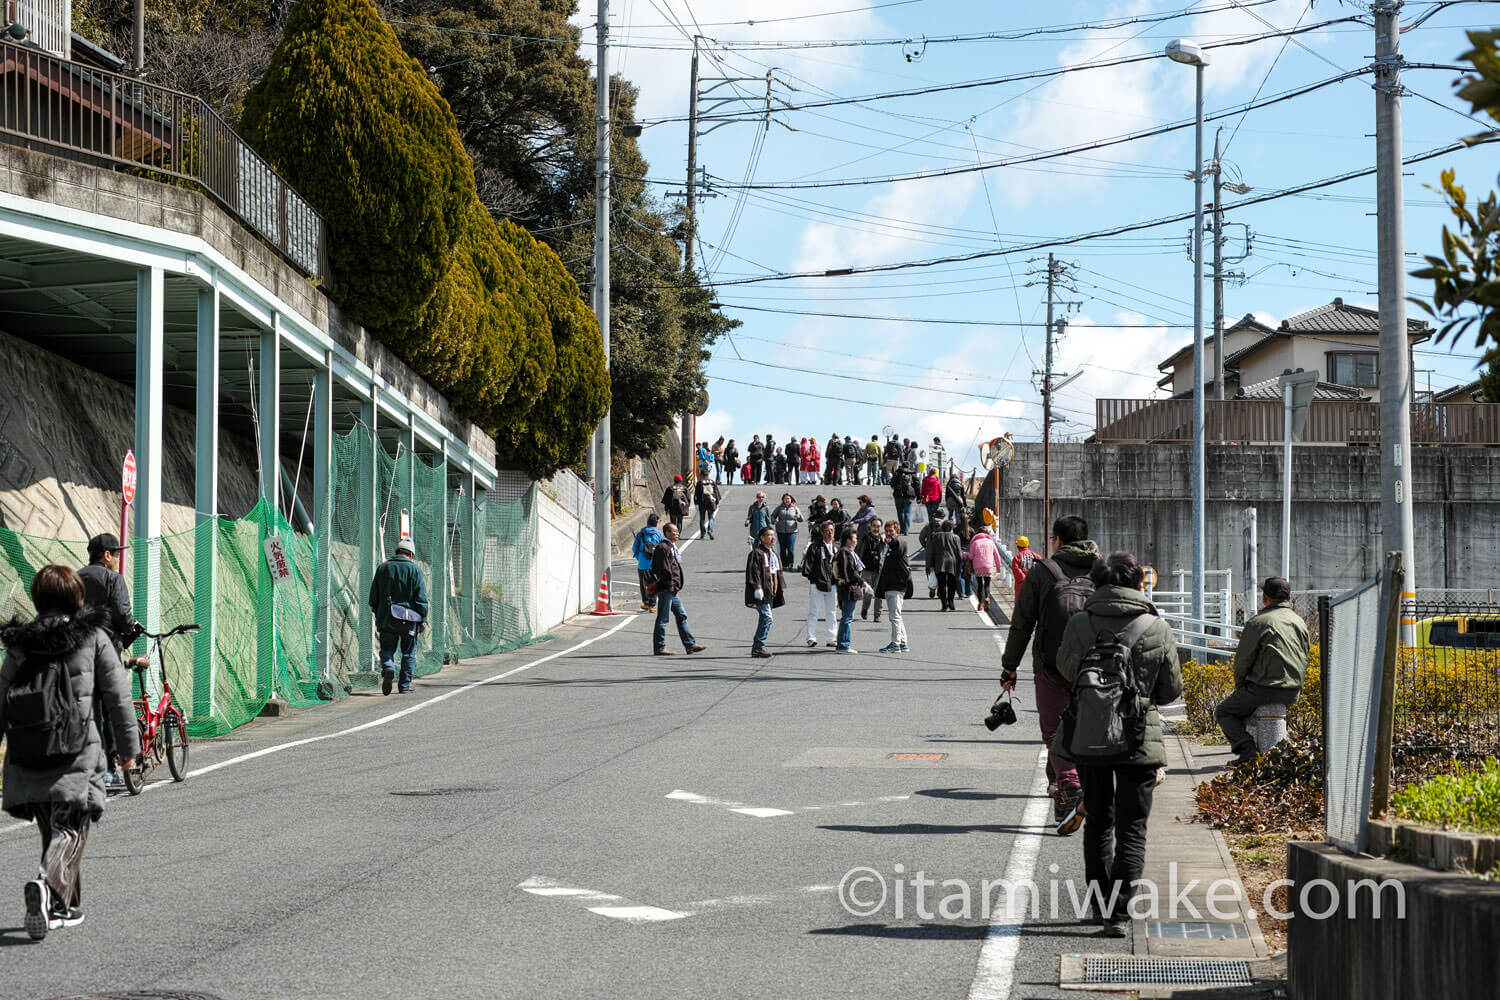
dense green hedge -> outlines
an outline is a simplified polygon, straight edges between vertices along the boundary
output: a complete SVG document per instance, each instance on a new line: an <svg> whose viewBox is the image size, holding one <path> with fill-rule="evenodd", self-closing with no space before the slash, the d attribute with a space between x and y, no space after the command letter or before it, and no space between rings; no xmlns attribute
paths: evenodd
<svg viewBox="0 0 1500 1000"><path fill-rule="evenodd" d="M325 216L329 229L330 293L351 317L364 325L450 400L459 412L497 436L503 465L541 476L582 461L594 426L609 407L610 388L597 321L579 296L578 287L554 253L510 222L497 223L476 196L472 165L447 104L368 0L306 0L295 6L269 70L248 95L242 124L246 137Z"/></svg>

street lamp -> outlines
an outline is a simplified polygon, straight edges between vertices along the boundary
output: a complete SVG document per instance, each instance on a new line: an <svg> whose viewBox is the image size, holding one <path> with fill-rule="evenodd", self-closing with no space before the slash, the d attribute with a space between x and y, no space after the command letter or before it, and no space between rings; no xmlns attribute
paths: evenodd
<svg viewBox="0 0 1500 1000"><path fill-rule="evenodd" d="M1194 184L1195 223L1193 236L1194 262L1193 314L1194 320L1192 469L1191 473L1193 528L1192 551L1192 616L1201 628L1204 617L1205 497L1204 390L1204 339L1202 317L1203 250L1202 241L1204 228L1203 209L1203 72L1209 60L1203 50L1190 40L1178 39L1167 44L1164 54L1172 61L1196 67L1196 110Z"/></svg>

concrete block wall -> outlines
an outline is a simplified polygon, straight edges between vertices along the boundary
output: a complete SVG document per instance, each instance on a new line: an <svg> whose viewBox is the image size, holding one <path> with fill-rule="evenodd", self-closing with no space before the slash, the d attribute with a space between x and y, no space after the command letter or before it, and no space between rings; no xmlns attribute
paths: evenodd
<svg viewBox="0 0 1500 1000"><path fill-rule="evenodd" d="M1076 512L1087 518L1102 549L1129 549L1163 574L1191 565L1190 449L1184 445L1152 444L1129 445L1055 444L1051 450L1052 516ZM1381 560L1379 455L1374 448L1306 446L1293 449L1292 563L1288 577L1302 590L1349 587L1376 574ZM1500 588L1500 449L1422 447L1413 449L1413 488L1419 588ZM1206 451L1206 562L1209 567L1239 569L1242 564L1242 510L1254 506L1258 521L1258 568L1261 578L1281 570L1281 448L1270 446L1210 445ZM1044 475L1041 444L1021 443L1012 464L1001 472L999 515L1003 533L1046 537L1041 498L1021 498L1021 486Z"/></svg>

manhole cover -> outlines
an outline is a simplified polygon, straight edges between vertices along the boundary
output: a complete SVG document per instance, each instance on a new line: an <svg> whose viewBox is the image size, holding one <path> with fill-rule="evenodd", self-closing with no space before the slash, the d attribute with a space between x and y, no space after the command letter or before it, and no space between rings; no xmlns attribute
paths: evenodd
<svg viewBox="0 0 1500 1000"><path fill-rule="evenodd" d="M399 790L391 791L390 795L405 797L429 797L491 792L497 790L491 787L473 787L462 786L439 788Z"/></svg>
<svg viewBox="0 0 1500 1000"><path fill-rule="evenodd" d="M1253 982L1248 961L1221 959L1176 959L1106 956L1086 956L1084 960L1083 983L1096 985L1249 985Z"/></svg>
<svg viewBox="0 0 1500 1000"><path fill-rule="evenodd" d="M946 758L947 753L896 752L888 754L887 759L895 761L938 762Z"/></svg>
<svg viewBox="0 0 1500 1000"><path fill-rule="evenodd" d="M1244 923L1200 921L1147 921L1146 926L1146 938L1194 939L1242 939L1250 937Z"/></svg>

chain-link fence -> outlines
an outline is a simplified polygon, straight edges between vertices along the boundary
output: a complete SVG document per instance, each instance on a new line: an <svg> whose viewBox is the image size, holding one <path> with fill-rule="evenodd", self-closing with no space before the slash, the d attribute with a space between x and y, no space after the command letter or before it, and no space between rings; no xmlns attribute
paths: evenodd
<svg viewBox="0 0 1500 1000"><path fill-rule="evenodd" d="M1362 850L1366 822L1369 814L1379 718L1381 636L1383 629L1379 578L1324 602L1328 617L1322 643L1322 670L1325 754L1325 801L1328 841L1355 853Z"/></svg>
<svg viewBox="0 0 1500 1000"><path fill-rule="evenodd" d="M213 623L215 627L167 645L168 673L175 700L187 713L193 735L220 735L255 717L273 696L296 706L336 699L377 682L375 621L367 602L371 577L408 528L427 584L431 613L419 642L416 673L424 676L455 660L514 648L536 640L532 569L537 547L535 491L515 487L479 502L448 487L445 464L431 465L403 447L389 455L362 424L336 439L326 508L298 529L264 499L241 519L215 518L181 534L130 542L126 570L137 617L157 632L184 622ZM0 621L33 616L28 589L37 570L50 563L78 567L87 563L86 543L24 535L0 527ZM288 578L273 584L264 545L271 536L281 539L291 573ZM150 574L160 579L155 608L146 584Z"/></svg>
<svg viewBox="0 0 1500 1000"><path fill-rule="evenodd" d="M1420 591L1405 613L1415 620L1413 645L1403 647L1398 655L1395 695L1394 743L1405 758L1438 755L1446 758L1473 757L1500 752L1500 603L1485 599L1487 591Z"/></svg>

